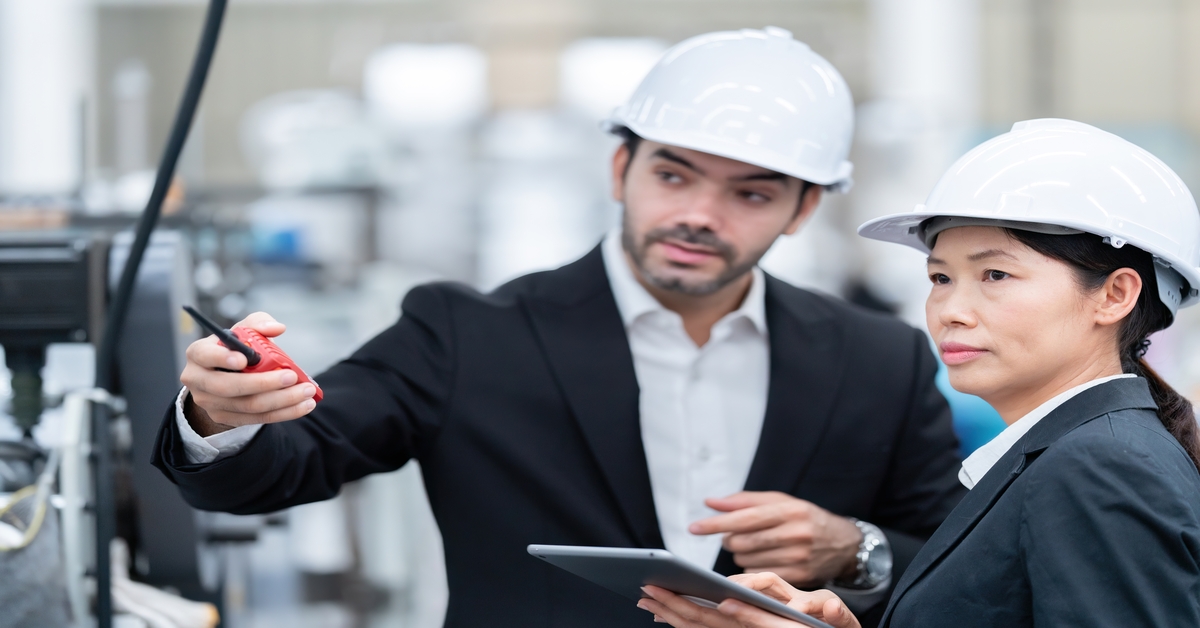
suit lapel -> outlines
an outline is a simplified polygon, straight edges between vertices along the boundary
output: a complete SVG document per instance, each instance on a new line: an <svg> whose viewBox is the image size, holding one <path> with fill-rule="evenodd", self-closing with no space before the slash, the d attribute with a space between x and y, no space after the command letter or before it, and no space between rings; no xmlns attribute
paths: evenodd
<svg viewBox="0 0 1200 628"><path fill-rule="evenodd" d="M897 584L880 625L886 627L898 602L918 581L935 567L970 532L1017 478L1042 452L1065 434L1091 420L1117 410L1132 408L1156 409L1145 380L1140 378L1112 380L1084 391L1065 402L1041 420L1004 455L958 505L923 547Z"/></svg>
<svg viewBox="0 0 1200 628"><path fill-rule="evenodd" d="M544 288L524 303L542 347L575 418L635 539L644 547L661 548L663 543L657 520L639 423L639 390L628 340L606 275L598 246L581 260L546 276Z"/></svg>
<svg viewBox="0 0 1200 628"><path fill-rule="evenodd" d="M767 275L766 310L770 347L770 379L767 405L757 451L745 484L745 491L779 490L789 492L797 485L807 469L833 416L844 369L843 333L832 318L820 315L817 304L805 304L800 300L804 294ZM742 572L728 551L721 549L714 570L726 575Z"/></svg>

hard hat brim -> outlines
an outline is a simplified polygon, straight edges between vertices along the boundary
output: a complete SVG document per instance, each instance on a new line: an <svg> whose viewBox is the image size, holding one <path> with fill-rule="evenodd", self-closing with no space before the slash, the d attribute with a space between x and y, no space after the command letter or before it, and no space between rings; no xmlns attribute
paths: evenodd
<svg viewBox="0 0 1200 628"><path fill-rule="evenodd" d="M699 139L694 131L684 131L672 132L667 130L646 128L613 116L601 122L601 128L608 133L618 134L622 128L627 128L640 137L646 140L714 155L753 165L794 177L798 179L822 186L829 192L847 193L853 186L852 172L854 167L850 161L842 161L835 173L823 172L813 169L804 169L780 160L774 161L757 156L746 154L740 143L724 140L715 136L709 136Z"/></svg>
<svg viewBox="0 0 1200 628"><path fill-rule="evenodd" d="M871 239L905 245L927 254L931 251L924 241L921 225L927 220L937 217L960 217L971 220L972 225L989 218L974 211L927 211L924 205L918 205L913 211L880 217L863 223L856 231L860 236ZM1018 228L1022 222L1032 226L1049 224L1109 238L1119 238L1126 243L1148 252L1153 252L1156 248L1150 243L1128 234L1114 234L1087 222L1067 219L1050 222L1043 216L1026 220L1011 215L995 220L996 226ZM1182 276L1188 283L1191 293L1182 299L1180 308L1196 304L1198 300L1196 293L1200 286L1200 270L1174 255L1163 252L1151 253L1157 261L1163 262ZM1032 231L1045 231L1033 227Z"/></svg>

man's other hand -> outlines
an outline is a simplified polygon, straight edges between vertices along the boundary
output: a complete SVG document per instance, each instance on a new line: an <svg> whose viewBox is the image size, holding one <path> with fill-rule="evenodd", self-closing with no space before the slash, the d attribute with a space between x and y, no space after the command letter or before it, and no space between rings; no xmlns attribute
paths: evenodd
<svg viewBox="0 0 1200 628"><path fill-rule="evenodd" d="M863 535L850 519L835 515L807 501L779 492L754 492L744 491L722 498L711 498L705 501L707 506L723 513L693 523L688 527L691 533L701 535L724 534L723 547L733 554L734 562L748 573L771 571L797 586L823 585L833 579L853 576L856 568L856 555Z"/></svg>
<svg viewBox="0 0 1200 628"><path fill-rule="evenodd" d="M295 419L308 414L315 406L315 387L310 383L297 384L298 378L295 372L286 369L259 373L239 373L248 365L245 355L220 345L216 337L211 335L191 343L186 352L187 363L179 379L191 392L184 406L185 415L193 429L201 436L207 436L244 425L280 422ZM256 330L267 338L276 337L284 333L286 327L264 312L255 312L235 325Z"/></svg>

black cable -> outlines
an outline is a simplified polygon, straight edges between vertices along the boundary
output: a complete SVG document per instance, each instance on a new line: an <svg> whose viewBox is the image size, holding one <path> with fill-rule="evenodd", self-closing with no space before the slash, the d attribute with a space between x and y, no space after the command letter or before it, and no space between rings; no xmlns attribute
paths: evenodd
<svg viewBox="0 0 1200 628"><path fill-rule="evenodd" d="M172 181L180 154L187 139L215 51L228 0L210 0L205 21L192 67L157 173L153 190L145 208L139 219L124 267L108 308L96 360L96 383L99 388L113 392L116 351L129 307L138 271L151 236L161 214L162 206ZM96 609L99 628L112 628L111 570L109 544L114 536L116 528L109 426L109 407L99 402L95 406L94 431L96 463L95 511L97 524L96 563L97 590Z"/></svg>

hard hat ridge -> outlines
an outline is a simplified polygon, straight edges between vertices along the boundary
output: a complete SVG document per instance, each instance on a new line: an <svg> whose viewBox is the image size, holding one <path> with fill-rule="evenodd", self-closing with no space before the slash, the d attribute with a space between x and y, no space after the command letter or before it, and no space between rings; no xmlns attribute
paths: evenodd
<svg viewBox="0 0 1200 628"><path fill-rule="evenodd" d="M704 152L764 167L839 191L846 191L851 185L852 164L847 159L853 134L853 101L845 81L831 64L781 27L708 33L687 39L668 50L623 106L618 107L602 126L612 133L623 127L648 140Z"/></svg>
<svg viewBox="0 0 1200 628"><path fill-rule="evenodd" d="M1011 131L979 145L963 156L943 175L925 202L910 212L877 218L860 226L859 233L865 237L905 244L927 252L935 234L950 227L982 224L1035 231L1061 229L1065 233L1091 232L1117 248L1129 244L1154 256L1160 298L1172 312L1200 301L1200 213L1187 186L1167 165L1147 151L1115 135L1078 121L1042 119L1015 123Z"/></svg>

